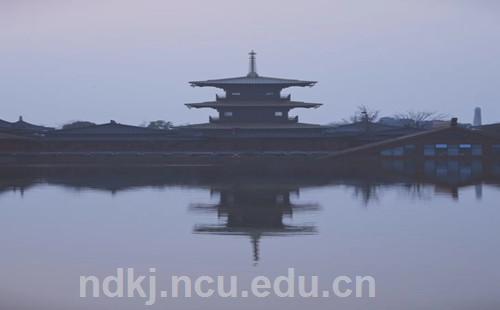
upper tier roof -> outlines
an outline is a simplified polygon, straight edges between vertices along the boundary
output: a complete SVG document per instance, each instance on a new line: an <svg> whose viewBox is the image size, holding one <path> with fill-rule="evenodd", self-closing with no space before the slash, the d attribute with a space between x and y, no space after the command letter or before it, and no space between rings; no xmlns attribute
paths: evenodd
<svg viewBox="0 0 500 310"><path fill-rule="evenodd" d="M312 81L279 78L260 76L258 75L256 69L256 61L255 57L256 53L251 50L250 55L249 73L245 76L228 78L207 80L199 81L193 81L189 82L191 86L207 87L205 86L223 88L229 86L256 85L276 86L284 88L294 86L312 86L318 82Z"/></svg>
<svg viewBox="0 0 500 310"><path fill-rule="evenodd" d="M274 85L283 87L300 86L313 86L318 82L314 81L309 81L290 79L277 78L260 76L253 77L245 76L240 77L235 77L231 78L217 79L201 81L194 81L188 82L193 86L197 86L202 87L206 86L215 87L221 87L235 85Z"/></svg>

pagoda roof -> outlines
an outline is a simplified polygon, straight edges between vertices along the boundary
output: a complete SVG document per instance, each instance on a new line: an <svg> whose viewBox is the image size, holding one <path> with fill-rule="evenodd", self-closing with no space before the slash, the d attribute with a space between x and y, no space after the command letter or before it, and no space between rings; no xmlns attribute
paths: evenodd
<svg viewBox="0 0 500 310"><path fill-rule="evenodd" d="M273 85L283 87L299 86L303 87L307 86L312 87L318 82L312 81L292 79L279 78L260 76L246 76L218 79L207 80L201 81L193 81L189 82L191 86L196 87L216 87L223 88L228 86L255 85Z"/></svg>
<svg viewBox="0 0 500 310"><path fill-rule="evenodd" d="M287 123L289 122L281 123L274 123L276 122L268 123L243 123L208 123L194 124L175 127L181 129L228 129L232 130L237 129L263 129L267 130L272 129L320 129L324 127L316 124L302 123Z"/></svg>
<svg viewBox="0 0 500 310"><path fill-rule="evenodd" d="M290 234L316 234L317 232L315 227L310 225L295 226L291 225L285 225L282 227L229 227L222 225L197 225L194 230L195 233L200 234L233 235L251 235L257 233L261 236L282 236Z"/></svg>
<svg viewBox="0 0 500 310"><path fill-rule="evenodd" d="M217 79L197 81L193 81L189 82L192 87L214 87L223 88L231 86L254 85L261 85L282 87L282 88L294 86L300 86L302 87L307 86L312 87L318 82L314 81L302 80L261 76L257 73L256 66L256 53L252 51L248 54L250 55L249 64L249 73L245 76Z"/></svg>
<svg viewBox="0 0 500 310"><path fill-rule="evenodd" d="M222 108L226 107L230 108L251 107L262 107L285 108L317 108L323 104L317 103L310 103L298 101L250 101L221 101L223 102L215 101L211 101L196 103L190 103L184 104L190 108Z"/></svg>

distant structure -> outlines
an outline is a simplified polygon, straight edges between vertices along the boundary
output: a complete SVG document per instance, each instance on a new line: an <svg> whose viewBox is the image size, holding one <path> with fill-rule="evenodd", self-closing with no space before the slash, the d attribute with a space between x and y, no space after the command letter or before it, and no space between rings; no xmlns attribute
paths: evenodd
<svg viewBox="0 0 500 310"><path fill-rule="evenodd" d="M217 110L219 115L218 118L210 117L209 121L211 125L215 126L220 125L227 125L231 126L255 124L292 125L298 123L298 117L289 117L289 110L296 108L316 108L322 105L318 103L310 103L291 100L291 95L282 95L281 91L286 88L295 86L304 87L306 86L311 87L315 85L317 81L312 81L267 77L259 75L256 70L256 53L251 50L249 61L249 71L246 76L200 81L191 81L190 85L194 87L215 87L224 90L225 94L222 96L216 95L216 100L207 102L195 103L189 103L185 105L190 108L211 108Z"/></svg>
<svg viewBox="0 0 500 310"><path fill-rule="evenodd" d="M10 122L6 121L0 119L0 130L21 133L34 133L36 132L41 133L50 131L54 130L54 128L37 125L29 123L25 121L24 122L23 116L19 116L18 121L14 122Z"/></svg>
<svg viewBox="0 0 500 310"><path fill-rule="evenodd" d="M476 107L474 110L474 113L473 126L482 126L482 112L480 107Z"/></svg>

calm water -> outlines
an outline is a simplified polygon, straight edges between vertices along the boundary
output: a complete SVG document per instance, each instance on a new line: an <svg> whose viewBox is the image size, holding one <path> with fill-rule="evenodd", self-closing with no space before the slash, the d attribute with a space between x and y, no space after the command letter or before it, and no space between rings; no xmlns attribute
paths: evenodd
<svg viewBox="0 0 500 310"><path fill-rule="evenodd" d="M293 266L300 275L320 275L320 282L330 283L338 275L372 275L376 280L377 297L373 299L342 298L270 298L260 299L184 298L159 300L151 309L276 309L430 309L500 309L500 204L500 187L492 179L471 178L470 171L451 178L442 177L444 171L437 171L433 178L418 181L406 178L381 179L357 177L351 178L247 175L188 177L177 171L171 174L158 172L84 171L31 173L27 171L4 174L0 182L0 309L144 309L144 299L79 299L79 275L111 275L119 267L132 267L146 275L149 267L157 267L157 276L169 279L169 275L239 275L242 281L258 275L275 276L284 274Z"/></svg>

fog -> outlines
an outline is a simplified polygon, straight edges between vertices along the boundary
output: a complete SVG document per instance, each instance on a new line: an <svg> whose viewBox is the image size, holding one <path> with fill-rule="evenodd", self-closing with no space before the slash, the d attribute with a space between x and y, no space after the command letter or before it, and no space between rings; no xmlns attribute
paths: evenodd
<svg viewBox="0 0 500 310"><path fill-rule="evenodd" d="M182 104L214 99L217 89L192 89L187 82L193 80L239 76L247 73L247 52L253 48L257 53L257 67L260 75L315 80L319 83L313 88L289 89L294 99L325 104L319 109L297 110L302 122L328 123L347 118L361 104L387 115L408 111L433 111L459 117L462 122L471 122L475 106L483 107L483 122L500 122L500 57L500 2L484 0L462 1L440 0L383 0L375 1L341 0L281 1L273 0L237 1L223 0L199 1L65 0L0 0L0 119L14 121L20 114L29 122L58 126L72 120L108 121L112 119L122 123L139 124L145 121L163 119L179 124L206 122L211 110L189 110Z"/></svg>

